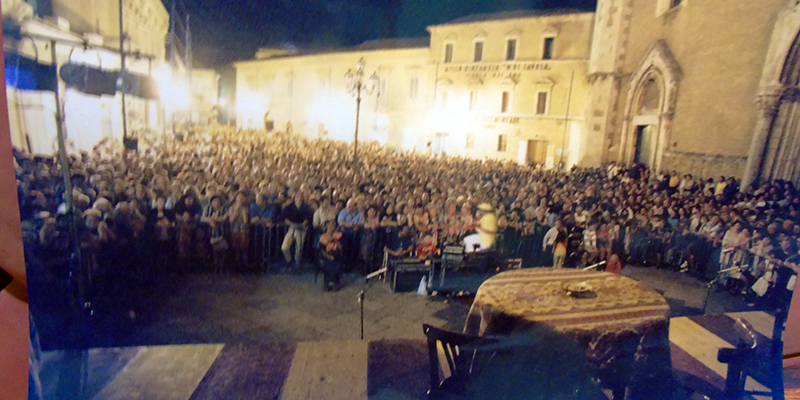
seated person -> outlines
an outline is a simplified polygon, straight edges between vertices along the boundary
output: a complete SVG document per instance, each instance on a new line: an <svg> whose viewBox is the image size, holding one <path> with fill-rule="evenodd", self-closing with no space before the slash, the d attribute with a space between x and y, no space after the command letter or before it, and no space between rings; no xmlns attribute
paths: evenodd
<svg viewBox="0 0 800 400"><path fill-rule="evenodd" d="M414 249L413 246L413 239L411 236L409 228L407 225L403 225L395 235L390 236L387 244L384 248L384 250L389 256L396 257L410 257Z"/></svg>
<svg viewBox="0 0 800 400"><path fill-rule="evenodd" d="M437 233L426 234L420 238L420 242L417 248L417 258L421 259L425 259L430 258L434 255L438 254L437 243Z"/></svg>
<svg viewBox="0 0 800 400"><path fill-rule="evenodd" d="M342 233L336 230L336 221L332 220L327 222L325 233L320 238L320 246L323 258L322 268L325 276L323 284L325 291L331 290L336 292L339 288L341 275L343 270L342 262L343 249L342 242Z"/></svg>
<svg viewBox="0 0 800 400"><path fill-rule="evenodd" d="M496 239L498 228L498 219L492 211L492 206L486 202L478 206L478 210L477 217L479 221L475 229L477 233L464 238L465 252L470 253L477 251L485 251L489 249L493 246Z"/></svg>

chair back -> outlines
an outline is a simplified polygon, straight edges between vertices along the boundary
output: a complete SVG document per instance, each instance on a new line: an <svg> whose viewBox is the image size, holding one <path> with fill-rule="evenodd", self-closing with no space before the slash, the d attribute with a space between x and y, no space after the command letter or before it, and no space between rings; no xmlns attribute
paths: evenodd
<svg viewBox="0 0 800 400"><path fill-rule="evenodd" d="M430 390L429 394L433 397L438 393L444 391L459 394L463 394L466 389L466 385L471 375L478 374L487 367L495 351L483 348L497 342L495 338L470 336L436 328L424 323L423 330L427 339L429 356Z"/></svg>

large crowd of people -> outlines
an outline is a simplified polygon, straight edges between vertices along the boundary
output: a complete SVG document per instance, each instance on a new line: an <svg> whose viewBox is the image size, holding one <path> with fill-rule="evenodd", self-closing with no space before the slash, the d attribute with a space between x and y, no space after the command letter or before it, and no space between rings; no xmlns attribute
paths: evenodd
<svg viewBox="0 0 800 400"><path fill-rule="evenodd" d="M734 178L699 179L672 171L655 172L637 163L629 166L611 163L600 168L573 168L569 171L550 170L503 161L420 155L382 147L375 143L359 146L359 164L352 163L352 145L326 140L308 140L287 134L214 127L177 139L142 141L138 151L125 151L120 144L105 140L92 151L69 156L73 211L68 210L59 158L14 153L27 259L32 272L63 279L76 241L93 277L129 274L128 283L151 271L189 271L211 268L220 271L275 265L291 270L308 263L321 265L327 288L337 289L342 270L370 272L378 268L385 251L392 256L432 256L445 246L458 244L476 228L478 205L488 203L498 218L495 250L504 257L522 259L523 266L588 267L606 262L617 272L620 262L679 269L711 281L720 270L734 269L724 276L730 291L760 296L765 280L774 299L789 296L800 257L800 198L792 182L769 182L741 190Z"/></svg>

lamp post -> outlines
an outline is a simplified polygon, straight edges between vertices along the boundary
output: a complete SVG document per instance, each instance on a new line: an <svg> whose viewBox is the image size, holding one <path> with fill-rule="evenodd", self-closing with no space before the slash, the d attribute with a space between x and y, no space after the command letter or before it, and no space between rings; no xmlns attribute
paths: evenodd
<svg viewBox="0 0 800 400"><path fill-rule="evenodd" d="M376 73L372 74L366 83L364 77L365 61L363 56L356 65L356 71L349 70L345 75L347 90L356 96L356 116L354 140L354 144L353 165L357 164L358 158L357 154L359 125L360 117L360 106L362 98L362 92L366 94L370 94L376 89L379 78Z"/></svg>

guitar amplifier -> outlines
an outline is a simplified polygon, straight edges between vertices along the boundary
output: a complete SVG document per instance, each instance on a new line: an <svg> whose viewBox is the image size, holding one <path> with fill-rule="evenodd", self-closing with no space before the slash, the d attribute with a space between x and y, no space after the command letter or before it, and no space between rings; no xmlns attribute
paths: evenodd
<svg viewBox="0 0 800 400"><path fill-rule="evenodd" d="M442 256L446 261L451 262L461 262L464 258L465 250L463 246L446 246L443 251L443 255Z"/></svg>
<svg viewBox="0 0 800 400"><path fill-rule="evenodd" d="M389 261L392 272L392 292L412 292L417 290L423 277L429 280L431 275L434 264L432 260L405 259L401 260L393 260Z"/></svg>
<svg viewBox="0 0 800 400"><path fill-rule="evenodd" d="M505 265L497 263L497 255L493 252L486 252L484 253L472 253L469 256L457 261L446 260L442 269L438 277L438 282L437 289L444 293L455 293L460 292L471 293L475 293L479 287L484 281L497 273L499 269L505 267Z"/></svg>

